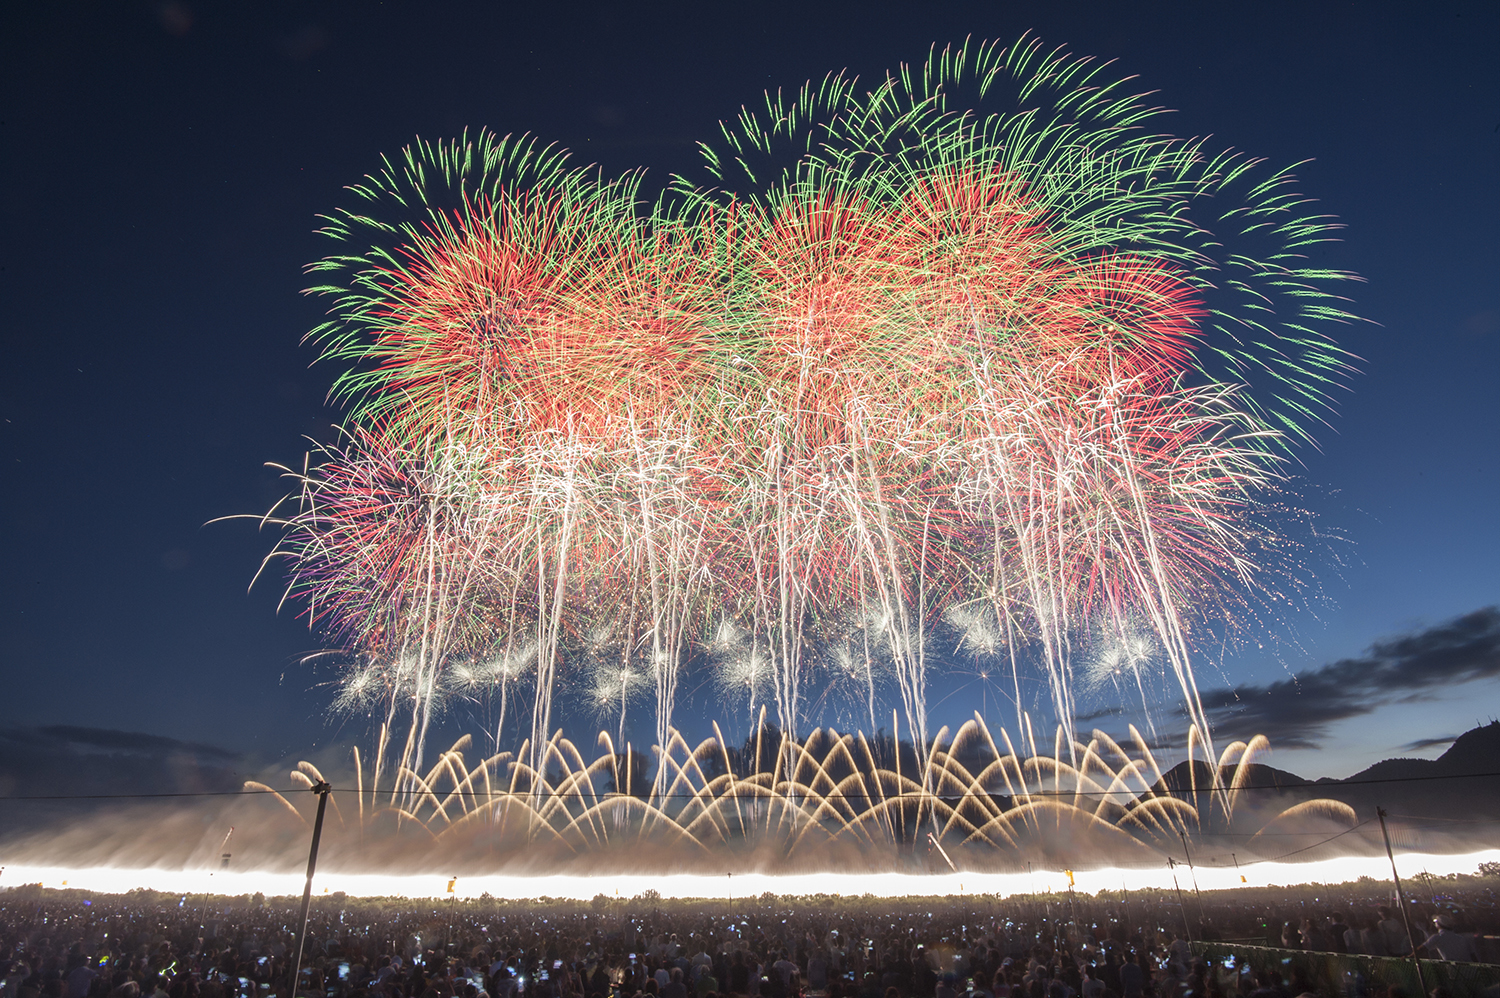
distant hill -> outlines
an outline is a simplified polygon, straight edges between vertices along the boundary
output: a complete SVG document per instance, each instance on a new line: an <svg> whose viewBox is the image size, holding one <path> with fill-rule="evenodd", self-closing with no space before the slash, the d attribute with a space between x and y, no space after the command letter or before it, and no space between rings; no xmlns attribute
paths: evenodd
<svg viewBox="0 0 1500 998"><path fill-rule="evenodd" d="M1475 819L1500 819L1500 738L1500 722L1492 722L1464 733L1437 759L1392 758L1379 762L1348 778L1310 780L1266 765L1250 764L1244 785L1258 789L1242 798L1262 812L1281 810L1307 799L1328 798L1350 805L1360 820L1373 818L1379 806L1418 831L1404 833L1411 847L1455 835L1491 836L1500 823L1490 824ZM1198 760L1191 765L1185 762L1166 772L1156 786L1158 792L1169 791L1182 796L1211 785L1211 767ZM1233 778L1232 767L1222 773L1225 782Z"/></svg>
<svg viewBox="0 0 1500 998"><path fill-rule="evenodd" d="M1200 789L1210 786L1212 782L1212 770L1208 763L1196 760L1191 764L1184 762L1165 773L1154 788L1157 792L1169 791L1178 794L1188 793L1195 788ZM1300 776L1263 764L1251 763L1246 768L1245 785L1261 788L1272 787L1290 790L1306 786L1311 782ZM1222 774L1226 782L1234 778L1237 767L1225 767Z"/></svg>
<svg viewBox="0 0 1500 998"><path fill-rule="evenodd" d="M1385 779L1416 779L1500 772L1500 720L1465 732L1437 759L1393 758L1375 764L1349 778L1350 781Z"/></svg>

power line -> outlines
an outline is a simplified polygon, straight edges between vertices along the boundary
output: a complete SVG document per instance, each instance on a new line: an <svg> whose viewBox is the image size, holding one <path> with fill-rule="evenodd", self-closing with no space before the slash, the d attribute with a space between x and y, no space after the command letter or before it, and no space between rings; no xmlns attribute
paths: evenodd
<svg viewBox="0 0 1500 998"><path fill-rule="evenodd" d="M982 791L985 796L1015 799L1026 797L1073 797L1096 798L1124 795L1139 800L1159 799L1177 794L1258 791L1282 791L1300 789L1337 790L1345 787L1500 777L1500 772L1485 772L1341 781L1328 783L1309 781L1294 783L1168 790L1021 790L1011 793L996 790ZM294 793L308 788L293 788L285 791L254 789L218 791L141 793L124 794L22 795L0 797L0 805L7 802L225 797ZM881 800L962 798L964 793L935 793L887 795L857 792L809 793L797 795L822 799ZM456 790L431 791L431 796L441 800L453 798L479 798L488 799L538 796L528 791L498 791ZM553 791L539 795L544 798L602 799L619 793L578 792L564 794ZM664 800L688 800L705 798L701 793L674 792L663 794L652 794L649 799ZM739 794L728 791L715 799L727 797L750 801L759 799L754 792ZM350 794L373 792L368 788L346 788L335 788L334 792ZM1454 821L1488 819L1449 819ZM429 796L424 791L417 796Z"/></svg>
<svg viewBox="0 0 1500 998"><path fill-rule="evenodd" d="M1294 850L1273 858L1268 861L1275 862L1319 847L1353 832L1369 824L1372 819L1367 819L1358 824L1311 845Z"/></svg>
<svg viewBox="0 0 1500 998"><path fill-rule="evenodd" d="M0 803L15 801L50 801L97 800L172 798L227 797L278 794L282 792L269 789L265 790L244 789L229 791L172 792L152 793L52 795L23 795L0 797Z"/></svg>
<svg viewBox="0 0 1500 998"><path fill-rule="evenodd" d="M1500 777L1500 772L1486 772L1484 773L1452 774L1336 781L1326 782L1310 781L1265 785L1247 785L1234 789L1239 790L1331 789L1353 786L1421 782L1452 779L1466 779ZM1214 792L1215 787L1200 788L1193 792L1201 793Z"/></svg>

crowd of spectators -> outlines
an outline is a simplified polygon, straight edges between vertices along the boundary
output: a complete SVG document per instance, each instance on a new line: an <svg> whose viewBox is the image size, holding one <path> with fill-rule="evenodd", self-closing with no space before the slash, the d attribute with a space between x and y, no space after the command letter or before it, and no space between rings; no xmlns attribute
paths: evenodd
<svg viewBox="0 0 1500 998"><path fill-rule="evenodd" d="M1290 998L1306 993L1334 995L1335 983L1307 979L1287 961L1195 957L1192 940L1218 940L1259 947L1410 957L1468 962L1485 956L1496 913L1492 891L1408 907L1407 918L1386 904L1334 907L1291 896L1275 901L1228 894L1202 899L1153 894L1060 895L1026 898L752 898L736 902L597 898L593 901L421 901L322 897L312 907L297 994L309 998L1038 998ZM172 897L146 892L98 896L25 888L0 893L0 998L285 998L297 946L297 908L291 899ZM1399 990L1366 980L1363 991L1400 998Z"/></svg>

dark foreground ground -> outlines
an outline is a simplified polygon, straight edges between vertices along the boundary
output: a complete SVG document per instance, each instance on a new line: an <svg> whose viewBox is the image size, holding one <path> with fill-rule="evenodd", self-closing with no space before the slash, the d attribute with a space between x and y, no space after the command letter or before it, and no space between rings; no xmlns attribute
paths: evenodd
<svg viewBox="0 0 1500 998"><path fill-rule="evenodd" d="M1493 989L1500 960L1499 876L1453 876L1420 883L1403 919L1387 884L1375 881L1178 895L1158 892L909 898L763 896L739 900L665 900L650 892L634 898L433 901L324 895L313 902L298 994L329 998L704 998L739 994L750 998L1215 998L1289 998L1305 992L1415 998L1412 941L1432 960L1423 982L1459 998ZM6 968L0 998L260 998L284 994L296 951L298 898L169 895L141 890L118 896L47 890L31 884L0 893L0 951Z"/></svg>

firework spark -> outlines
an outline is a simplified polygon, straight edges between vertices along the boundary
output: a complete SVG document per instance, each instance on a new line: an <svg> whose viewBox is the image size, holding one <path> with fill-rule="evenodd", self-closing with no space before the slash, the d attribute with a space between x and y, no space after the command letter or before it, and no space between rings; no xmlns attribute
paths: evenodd
<svg viewBox="0 0 1500 998"><path fill-rule="evenodd" d="M1213 751L1193 672L1194 630L1207 621L1224 630L1266 573L1246 525L1266 510L1288 449L1305 436L1349 362L1325 330L1351 318L1329 289L1351 275L1312 266L1302 255L1336 226L1304 211L1289 174L1146 127L1160 113L1091 63L1026 40L945 50L870 87L839 75L738 117L705 149L706 183L680 178L657 200L644 199L638 174L612 181L531 140L479 136L413 146L354 190L365 204L335 214L325 230L344 250L314 265L334 308L313 337L345 370L334 391L352 406L346 444L297 474L301 499L277 553L292 562L289 595L371 662L413 663L411 678L354 671L338 696L346 709L379 695L411 709L399 772L415 771L440 693L498 691L502 721L515 678L472 663L524 662L532 687L531 752L551 742L555 691L572 681L621 719L637 692L654 691L657 745L671 746L679 682L692 661L708 662L728 700L773 706L788 745L813 711L856 711L874 729L891 686L915 746L929 746L927 685L950 629L958 651L1008 667L1020 719L1022 669L1040 669L1068 746L1075 744L1076 688L1139 673L1149 665L1175 681L1199 742ZM1110 664L1085 649L1095 634L1132 635L1152 651ZM588 650L593 633L608 633L609 654Z"/></svg>

